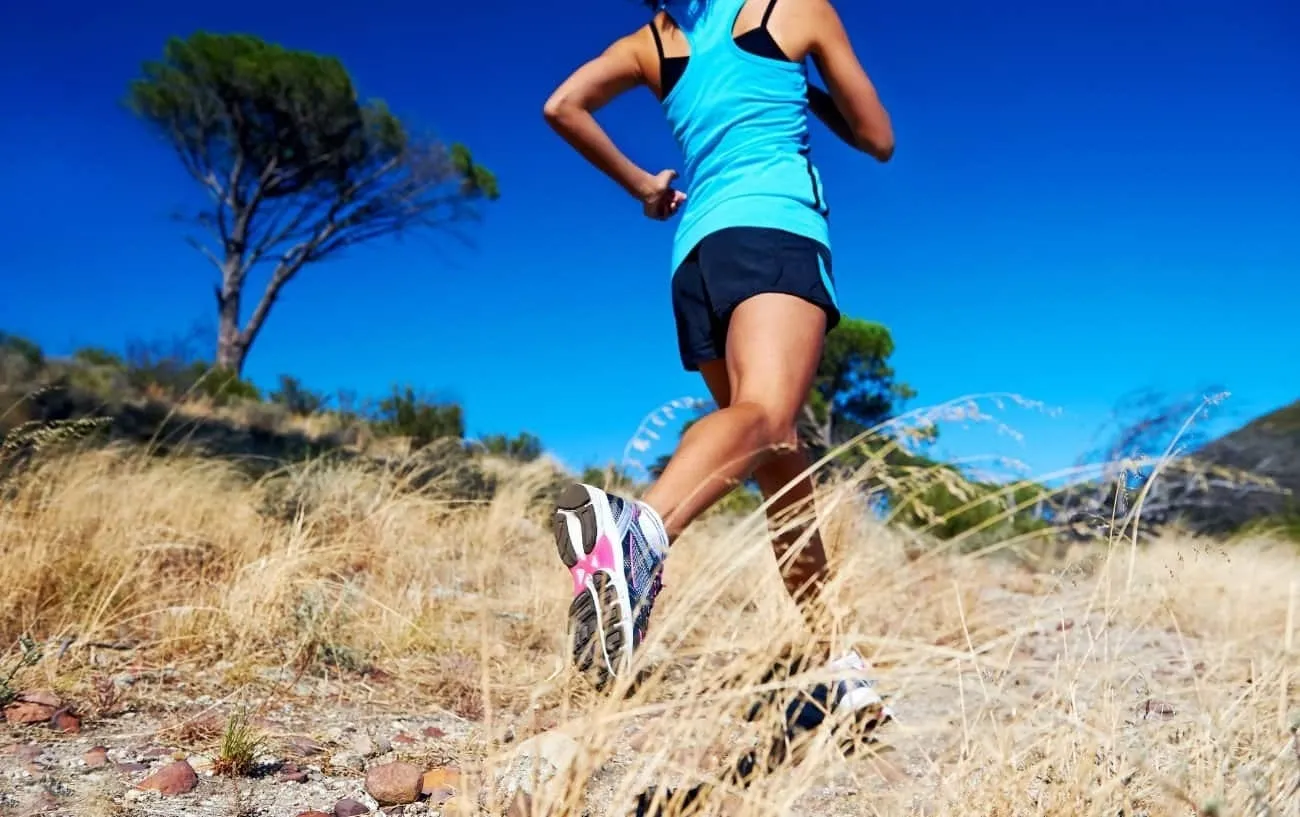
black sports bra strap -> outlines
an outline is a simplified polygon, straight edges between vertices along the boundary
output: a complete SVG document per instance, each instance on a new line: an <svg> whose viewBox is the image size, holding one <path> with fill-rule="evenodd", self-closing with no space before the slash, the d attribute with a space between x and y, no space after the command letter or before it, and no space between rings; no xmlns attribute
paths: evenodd
<svg viewBox="0 0 1300 817"><path fill-rule="evenodd" d="M766 29L775 6L778 0L769 0L769 3L762 18L760 26L761 28Z"/></svg>
<svg viewBox="0 0 1300 817"><path fill-rule="evenodd" d="M649 24L661 62L666 59L665 52L660 33L656 22L652 19Z"/></svg>

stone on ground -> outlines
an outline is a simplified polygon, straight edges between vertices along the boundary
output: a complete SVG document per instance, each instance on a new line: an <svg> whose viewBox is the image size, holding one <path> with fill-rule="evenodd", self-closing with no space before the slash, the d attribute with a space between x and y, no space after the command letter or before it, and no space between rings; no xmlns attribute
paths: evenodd
<svg viewBox="0 0 1300 817"><path fill-rule="evenodd" d="M164 795L172 796L184 794L194 789L198 782L197 774L187 761L182 760L168 764L137 785L138 789L157 791Z"/></svg>
<svg viewBox="0 0 1300 817"><path fill-rule="evenodd" d="M367 771L365 783L367 792L382 806L408 804L420 799L423 787L423 771L418 767L404 762L393 762L377 765Z"/></svg>

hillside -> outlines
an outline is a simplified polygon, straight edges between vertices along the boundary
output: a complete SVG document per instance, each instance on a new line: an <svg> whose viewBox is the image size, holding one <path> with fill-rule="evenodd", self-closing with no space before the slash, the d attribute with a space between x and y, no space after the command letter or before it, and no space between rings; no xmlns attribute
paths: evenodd
<svg viewBox="0 0 1300 817"><path fill-rule="evenodd" d="M998 508L967 505L953 470L919 466L898 488L923 502L886 527L865 510L861 484L842 474L824 484L827 543L841 563L829 631L870 658L901 719L880 744L847 759L823 741L798 762L781 762L740 791L724 781L737 756L766 743L769 728L738 717L779 648L800 645L805 635L773 572L763 518L723 507L676 546L638 689L599 698L566 668L563 626L567 583L548 536L549 502L563 476L529 438L466 441L459 412L400 389L369 410L322 409L323 400L289 387L262 396L239 384L210 384L201 368L87 356L51 361L30 354L0 356L0 554L0 703L7 703L0 733L0 814L268 816L388 814L623 817L641 792L663 785L707 785L692 812L668 807L663 814L841 817L874 814L1234 814L1295 801L1300 752L1286 714L1300 707L1296 632L1300 621L1300 554L1265 537L1245 538L1228 555L1194 540L1158 537L1137 551L1049 541L1037 518L986 526ZM1289 440L1294 414L1265 417L1203 449L1239 466ZM776 700L784 704L815 679L787 679ZM1015 559L961 555L974 542Z"/></svg>
<svg viewBox="0 0 1300 817"><path fill-rule="evenodd" d="M828 485L822 498L827 544L840 566L825 630L869 657L900 718L881 743L846 760L823 739L737 791L719 783L733 758L765 740L771 726L738 717L777 650L807 637L775 577L762 518L714 517L676 545L644 658L643 683L626 695L597 696L566 667L563 631L569 584L547 533L549 465L502 465L489 498L467 504L437 482L414 488L397 469L363 468L360 461L309 460L256 479L230 460L179 454L144 458L125 448L40 453L5 481L0 517L0 639L14 647L0 654L0 694L11 700L0 735L0 813L281 817L359 814L498 815L623 817L639 793L653 786L710 784L691 812L667 809L664 815L830 817L889 815L1294 814L1300 755L1288 714L1300 708L1300 554L1262 539L1241 542L1230 555L1189 542L1162 540L1140 550L1083 548L1030 569L1002 559L961 556L940 545L918 554L911 538L871 521L850 484ZM807 675L781 683L779 703L816 679Z"/></svg>
<svg viewBox="0 0 1300 817"><path fill-rule="evenodd" d="M1206 461L1236 469L1248 471L1267 477L1294 494L1300 496L1300 400L1252 420L1243 426L1209 443L1196 452L1195 456Z"/></svg>

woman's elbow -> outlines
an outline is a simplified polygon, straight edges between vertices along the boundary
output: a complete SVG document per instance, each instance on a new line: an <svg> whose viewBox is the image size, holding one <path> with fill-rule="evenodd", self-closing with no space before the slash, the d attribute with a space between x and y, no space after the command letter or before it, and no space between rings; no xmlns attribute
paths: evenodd
<svg viewBox="0 0 1300 817"><path fill-rule="evenodd" d="M572 105L563 94L557 92L549 97L543 105L543 117L550 125L555 126L565 118L566 109Z"/></svg>
<svg viewBox="0 0 1300 817"><path fill-rule="evenodd" d="M854 133L859 149L883 163L887 162L894 156L895 142L892 128L886 126L881 128L873 127L859 129Z"/></svg>

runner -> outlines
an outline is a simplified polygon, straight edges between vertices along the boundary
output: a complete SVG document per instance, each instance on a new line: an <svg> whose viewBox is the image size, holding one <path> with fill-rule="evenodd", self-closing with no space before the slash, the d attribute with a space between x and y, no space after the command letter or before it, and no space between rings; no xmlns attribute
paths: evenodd
<svg viewBox="0 0 1300 817"><path fill-rule="evenodd" d="M819 172L810 158L808 116L810 110L841 139L884 163L894 150L892 125L829 0L667 0L654 4L651 22L619 40L567 78L544 105L547 121L570 144L641 203L646 216L663 221L682 212L671 250L672 294L682 366L701 373L719 409L689 428L663 473L641 500L615 496L590 485L572 484L558 499L555 521L556 546L574 581L570 612L576 662L602 685L630 669L634 651L644 639L670 545L694 519L750 475L768 498L799 477L809 464L798 444L794 423L812 385L826 335L840 320L832 274L827 205ZM689 191L674 188L675 171L648 172L630 161L606 136L592 114L615 97L643 84L657 96L683 154ZM819 620L819 592L827 571L824 547L815 530L799 556L785 565L786 552L801 534L795 530L772 541L787 588L812 624ZM850 713L869 730L891 718L855 652L831 662L832 670L857 674L822 691L827 705ZM813 483L805 477L770 507L769 517L812 499ZM830 92L808 84L805 62L814 61Z"/></svg>

